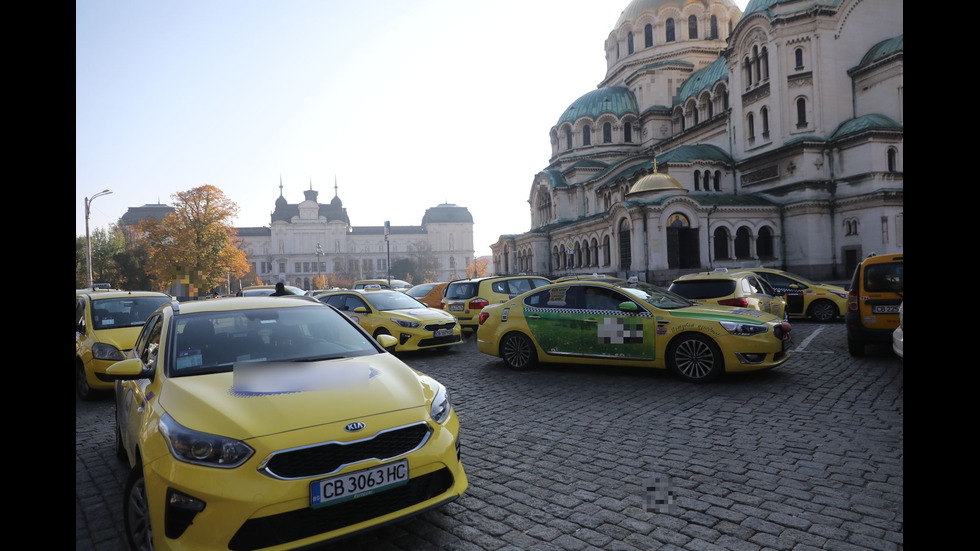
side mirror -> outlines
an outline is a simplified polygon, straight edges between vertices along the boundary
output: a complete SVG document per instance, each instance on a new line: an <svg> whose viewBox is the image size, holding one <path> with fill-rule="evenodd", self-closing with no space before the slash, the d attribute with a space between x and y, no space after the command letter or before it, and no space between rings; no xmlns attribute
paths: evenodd
<svg viewBox="0 0 980 551"><path fill-rule="evenodd" d="M377 340L381 346L387 350L391 351L395 346L398 342L397 338L391 335L381 334L383 335L378 335Z"/></svg>
<svg viewBox="0 0 980 551"><path fill-rule="evenodd" d="M142 361L138 358L131 358L119 361L113 364L106 369L106 375L115 380L130 380L146 378L152 373L152 369L148 370L144 369Z"/></svg>
<svg viewBox="0 0 980 551"><path fill-rule="evenodd" d="M356 307L353 311L356 313L366 313L368 312L367 308L363 306L358 306L360 307Z"/></svg>
<svg viewBox="0 0 980 551"><path fill-rule="evenodd" d="M631 301L626 301L619 304L619 310L627 312L637 312L639 308L638 308L637 304Z"/></svg>

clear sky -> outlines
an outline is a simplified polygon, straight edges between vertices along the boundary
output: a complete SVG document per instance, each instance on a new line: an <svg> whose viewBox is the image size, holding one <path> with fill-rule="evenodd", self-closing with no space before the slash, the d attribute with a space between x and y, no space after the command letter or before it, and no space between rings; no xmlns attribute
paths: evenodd
<svg viewBox="0 0 980 551"><path fill-rule="evenodd" d="M281 189L288 203L300 203L311 184L322 204L331 201L336 188L354 226L419 225L426 209L446 202L467 207L474 219L474 247L477 256L487 255L499 236L530 230L529 191L535 174L547 166L551 153L549 131L569 104L595 87L605 74L604 41L630 0L496 0L488 3L457 0L280 0L172 0L166 1L76 0L76 236L85 236L84 199L108 188L112 193L92 200L89 227L107 229L131 207L173 202L173 194L206 184L214 185L241 208L234 226L267 226ZM743 10L748 0L735 0Z"/></svg>

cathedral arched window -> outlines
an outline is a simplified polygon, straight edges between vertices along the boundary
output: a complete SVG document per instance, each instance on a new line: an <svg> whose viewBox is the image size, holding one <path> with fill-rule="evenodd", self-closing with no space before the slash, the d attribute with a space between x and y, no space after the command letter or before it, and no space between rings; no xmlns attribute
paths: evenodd
<svg viewBox="0 0 980 551"><path fill-rule="evenodd" d="M612 143L612 131L611 124L608 122L604 123L602 128L603 138L603 143Z"/></svg>
<svg viewBox="0 0 980 551"><path fill-rule="evenodd" d="M714 190L717 191L721 191L721 172L720 170L716 170L714 174Z"/></svg>
<svg viewBox="0 0 980 551"><path fill-rule="evenodd" d="M632 124L628 123L624 125L624 141L627 143L632 143Z"/></svg>
<svg viewBox="0 0 980 551"><path fill-rule="evenodd" d="M763 106L760 110L760 116L762 120L762 135L764 138L769 136L769 129L768 108Z"/></svg>
<svg viewBox="0 0 980 551"><path fill-rule="evenodd" d="M714 39L719 39L718 32L718 23L716 15L711 15L710 20L710 34L709 38Z"/></svg>
<svg viewBox="0 0 980 551"><path fill-rule="evenodd" d="M572 132L570 128L566 128L566 144L567 142L566 150L571 150L573 146Z"/></svg>
<svg viewBox="0 0 980 551"><path fill-rule="evenodd" d="M589 125L585 125L582 130L582 141L583 145L591 145L591 128Z"/></svg>
<svg viewBox="0 0 980 551"><path fill-rule="evenodd" d="M806 115L806 102L805 98L799 98L796 102L796 107L797 121L796 126L799 128L803 128L808 125Z"/></svg>
<svg viewBox="0 0 980 551"><path fill-rule="evenodd" d="M652 24L646 24L644 28L644 47L647 48L652 47L653 43L653 28Z"/></svg>
<svg viewBox="0 0 980 551"><path fill-rule="evenodd" d="M801 70L804 68L803 59L803 48L798 48L794 50L795 68L797 70Z"/></svg>
<svg viewBox="0 0 980 551"><path fill-rule="evenodd" d="M688 17L688 39L698 39L698 29L697 20L696 16L692 15Z"/></svg>
<svg viewBox="0 0 980 551"><path fill-rule="evenodd" d="M675 26L673 18L668 18L665 23L666 38L666 42L671 42L675 41Z"/></svg>
<svg viewBox="0 0 980 551"><path fill-rule="evenodd" d="M694 190L696 191L700 191L700 172L695 170L694 175Z"/></svg>
<svg viewBox="0 0 980 551"><path fill-rule="evenodd" d="M887 152L887 168L888 172L895 172L898 170L897 165L897 150L894 148L889 148Z"/></svg>
<svg viewBox="0 0 980 551"><path fill-rule="evenodd" d="M735 255L736 259L746 259L751 257L750 250L751 233L747 228L743 226L736 231L735 244Z"/></svg>
<svg viewBox="0 0 980 551"><path fill-rule="evenodd" d="M754 139L755 135L754 122L754 115L751 113L749 113L747 119L747 137L750 139Z"/></svg>
<svg viewBox="0 0 980 551"><path fill-rule="evenodd" d="M628 55L634 53L633 33L629 32L627 36L627 41Z"/></svg>
<svg viewBox="0 0 980 551"><path fill-rule="evenodd" d="M759 229L759 234L756 241L757 257L762 258L774 258L774 242L772 229L766 226Z"/></svg>

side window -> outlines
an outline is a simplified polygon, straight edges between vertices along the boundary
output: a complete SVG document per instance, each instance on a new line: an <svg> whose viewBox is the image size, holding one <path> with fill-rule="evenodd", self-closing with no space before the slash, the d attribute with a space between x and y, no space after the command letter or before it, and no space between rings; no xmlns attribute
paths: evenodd
<svg viewBox="0 0 980 551"><path fill-rule="evenodd" d="M84 333L86 329L86 325L85 309L86 301L83 299L76 299L76 331L80 331Z"/></svg>
<svg viewBox="0 0 980 551"><path fill-rule="evenodd" d="M508 293L507 285L507 281L496 281L491 283L491 288L492 292L506 294Z"/></svg>
<svg viewBox="0 0 980 551"><path fill-rule="evenodd" d="M145 368L154 368L156 363L163 323L163 316L158 314L151 318L145 325L134 347L134 351L143 363Z"/></svg>
<svg viewBox="0 0 980 551"><path fill-rule="evenodd" d="M362 299L360 297L350 296L347 301L347 306L350 311L354 311L357 307L365 307L369 312L372 310L366 302Z"/></svg>
<svg viewBox="0 0 980 551"><path fill-rule="evenodd" d="M510 281L510 294L517 295L525 292L531 290L531 286L528 280L524 279L516 279Z"/></svg>
<svg viewBox="0 0 980 551"><path fill-rule="evenodd" d="M345 295L333 295L331 296L325 297L321 300L329 305L333 306L339 310L344 311L345 309L344 305L345 299Z"/></svg>
<svg viewBox="0 0 980 551"><path fill-rule="evenodd" d="M534 279L530 280L533 288L537 288L551 283L550 281L542 279Z"/></svg>

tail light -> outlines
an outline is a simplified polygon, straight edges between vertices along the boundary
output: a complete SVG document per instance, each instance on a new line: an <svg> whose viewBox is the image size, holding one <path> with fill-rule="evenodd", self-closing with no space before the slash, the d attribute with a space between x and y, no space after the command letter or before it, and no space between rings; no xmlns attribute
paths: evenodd
<svg viewBox="0 0 980 551"><path fill-rule="evenodd" d="M489 303L486 299L478 298L479 299L474 299L469 302L468 307L471 310L479 310L489 305Z"/></svg>
<svg viewBox="0 0 980 551"><path fill-rule="evenodd" d="M745 308L749 306L748 298L740 297L742 298L736 298L720 300L718 304L739 307Z"/></svg>
<svg viewBox="0 0 980 551"><path fill-rule="evenodd" d="M853 288L849 290L847 297L847 310L851 312L856 312L859 310L857 289Z"/></svg>
<svg viewBox="0 0 980 551"><path fill-rule="evenodd" d="M485 321L489 318L489 314L487 312L483 312L481 311L478 317L478 321L479 325L483 325Z"/></svg>

